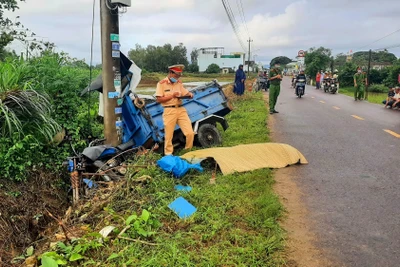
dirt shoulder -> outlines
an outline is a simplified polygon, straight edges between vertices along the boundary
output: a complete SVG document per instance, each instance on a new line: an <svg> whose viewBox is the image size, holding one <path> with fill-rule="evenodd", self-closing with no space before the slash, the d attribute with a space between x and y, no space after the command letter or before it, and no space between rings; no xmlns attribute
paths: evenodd
<svg viewBox="0 0 400 267"><path fill-rule="evenodd" d="M317 236L311 231L313 223L308 218L309 211L307 209L302 199L303 194L297 185L297 181L294 180L295 174L294 176L295 168L283 168L285 169L280 169L275 172L275 181L274 190L279 197L286 210L286 214L282 220L281 225L287 233L285 254L287 259L287 266L294 267L310 267L333 266L331 262L325 258L323 251L316 247ZM273 116L269 116L268 123L271 135L271 140L274 141L274 134L275 120ZM268 94L264 94L264 98L268 106Z"/></svg>

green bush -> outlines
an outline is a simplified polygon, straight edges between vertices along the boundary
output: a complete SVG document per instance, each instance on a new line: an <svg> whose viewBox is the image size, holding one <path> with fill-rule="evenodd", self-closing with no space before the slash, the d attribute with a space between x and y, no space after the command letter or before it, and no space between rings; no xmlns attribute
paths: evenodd
<svg viewBox="0 0 400 267"><path fill-rule="evenodd" d="M390 87L398 86L399 85L398 80L398 76L400 73L400 65L398 62L397 64L393 66L388 69L388 74L384 81L384 84Z"/></svg>
<svg viewBox="0 0 400 267"><path fill-rule="evenodd" d="M353 86L354 84L354 75L357 71L357 67L354 63L350 62L346 62L343 67L339 70L339 78L340 86L342 87Z"/></svg>
<svg viewBox="0 0 400 267"><path fill-rule="evenodd" d="M368 89L369 92L382 93L387 93L389 89L388 87L382 84L373 84L369 86Z"/></svg>
<svg viewBox="0 0 400 267"><path fill-rule="evenodd" d="M206 70L205 72L208 73L219 73L221 72L220 67L216 64L212 63L214 64L209 65Z"/></svg>
<svg viewBox="0 0 400 267"><path fill-rule="evenodd" d="M38 128L31 127L26 134L21 135L19 129L8 139L3 135L0 141L0 178L5 178L16 181L25 181L31 169L43 169L52 170L53 175L62 175L63 170L62 161L73 152L68 143L57 147L49 146L47 140L53 136L55 132L48 132L47 139L39 139L41 130L49 126L48 121L54 121L65 129L75 149L80 151L87 146L88 136L101 137L103 126L96 120L98 101L98 93L93 93L81 98L80 93L89 83L89 69L82 64L78 63L64 54L56 54L48 53L40 57L34 58L28 62L5 62L10 69L20 69L17 76L9 72L3 72L1 78L4 83L12 78L12 82L7 84L24 85L29 85L30 90L40 95L47 95L50 100L51 117L46 121L37 122L40 116L36 115L30 119ZM96 70L93 74L94 79L100 71ZM8 95L11 90L4 90ZM15 86L10 86L6 88L15 88ZM2 115L0 110L0 121Z"/></svg>

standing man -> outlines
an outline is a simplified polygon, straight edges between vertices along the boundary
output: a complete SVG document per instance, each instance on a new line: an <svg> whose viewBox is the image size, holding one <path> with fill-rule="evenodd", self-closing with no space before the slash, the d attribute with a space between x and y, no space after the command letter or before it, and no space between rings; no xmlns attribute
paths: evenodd
<svg viewBox="0 0 400 267"><path fill-rule="evenodd" d="M320 88L324 89L323 88L323 83L325 76L325 75L323 70L319 71L321 72L320 84Z"/></svg>
<svg viewBox="0 0 400 267"><path fill-rule="evenodd" d="M279 113L279 112L275 110L275 108L279 94L280 94L280 84L282 79L280 67L280 63L279 62L275 62L274 68L270 70L269 78L270 84L269 100L270 110L270 114Z"/></svg>
<svg viewBox="0 0 400 267"><path fill-rule="evenodd" d="M168 76L157 84L156 94L157 102L161 104L164 108L163 119L165 131L164 150L164 155L172 155L173 151L173 146L172 142L175 126L178 124L186 138L186 144L185 149L191 149L193 146L194 136L194 132L192 128L192 125L186 110L182 105L181 97L188 97L193 98L193 94L183 87L182 83L179 79L181 76L185 65L176 65L168 67L169 71Z"/></svg>
<svg viewBox="0 0 400 267"><path fill-rule="evenodd" d="M233 92L237 95L243 95L245 90L245 84L246 76L243 70L243 66L244 65L240 64L238 70L236 71L234 87Z"/></svg>
<svg viewBox="0 0 400 267"><path fill-rule="evenodd" d="M317 72L316 79L316 89L320 89L321 74L321 72Z"/></svg>
<svg viewBox="0 0 400 267"><path fill-rule="evenodd" d="M367 80L366 76L362 71L361 67L358 67L357 72L354 76L354 81L355 93L354 95L355 101L364 99L364 91L368 81Z"/></svg>

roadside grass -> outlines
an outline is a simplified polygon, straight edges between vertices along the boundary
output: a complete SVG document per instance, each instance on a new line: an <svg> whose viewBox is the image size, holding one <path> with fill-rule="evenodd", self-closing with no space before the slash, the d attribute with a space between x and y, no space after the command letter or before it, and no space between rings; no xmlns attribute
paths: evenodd
<svg viewBox="0 0 400 267"><path fill-rule="evenodd" d="M368 102L378 104L382 104L382 101L386 99L387 97L387 93L380 93L368 92ZM354 97L355 88L353 87L345 87L339 89L339 93L349 96Z"/></svg>
<svg viewBox="0 0 400 267"><path fill-rule="evenodd" d="M239 173L223 176L220 172L216 172L216 184L209 184L216 166L215 162L207 161L203 164L205 171L201 173L191 171L181 180L175 179L158 168L154 163L162 156L151 153L137 158L129 165L126 179L112 195L103 210L87 217L86 226L91 231L97 232L105 226L114 224L117 228L103 245L94 249L87 250L83 259L76 261L74 266L223 266L281 266L285 264L281 252L283 248L283 231L280 227L278 221L283 210L278 198L273 192L272 186L274 182L271 170L265 169L244 173ZM227 117L231 127L223 134L225 146L269 141L266 125L267 117L267 108L264 103L262 93L247 93L241 98L234 97L232 103L235 108ZM168 208L168 204L181 195L198 209L192 217L184 220L180 219ZM137 241L123 239L116 237L127 224L131 223L126 219L133 214L143 214L143 210L150 211L149 219L140 223L141 231L130 231L129 236ZM187 193L179 192L173 188L178 184L192 186L192 191ZM92 211L107 197L100 193L96 201L92 201ZM76 218L81 218L87 205L85 209L75 213ZM151 242L151 244L145 244L140 241ZM148 166L145 168L137 168L137 166Z"/></svg>

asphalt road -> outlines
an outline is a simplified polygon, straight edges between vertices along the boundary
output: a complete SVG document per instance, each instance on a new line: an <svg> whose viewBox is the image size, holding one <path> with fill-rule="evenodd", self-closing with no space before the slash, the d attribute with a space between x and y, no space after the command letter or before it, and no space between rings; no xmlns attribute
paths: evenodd
<svg viewBox="0 0 400 267"><path fill-rule="evenodd" d="M381 105L371 104L367 102L356 102L350 97L338 94L334 95L325 93L312 87L307 87L305 97L298 100L290 86L289 77L282 82L280 97L276 109L281 113L273 115L273 141L287 143L299 149L309 161L309 165L295 166L292 171L296 182L305 195L304 202L310 213L310 219L315 225L315 230L319 240L317 245L326 250L337 264L343 266L360 266L365 267L400 266L400 111L387 110Z"/></svg>

